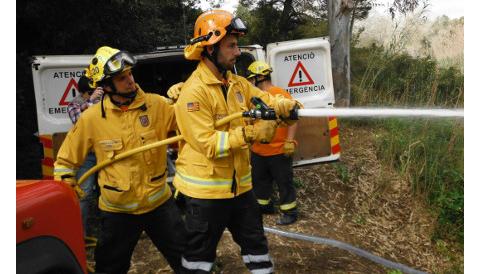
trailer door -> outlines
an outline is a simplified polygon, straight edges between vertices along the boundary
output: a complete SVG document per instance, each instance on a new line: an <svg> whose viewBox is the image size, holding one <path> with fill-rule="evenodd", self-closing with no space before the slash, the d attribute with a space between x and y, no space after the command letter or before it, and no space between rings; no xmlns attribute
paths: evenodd
<svg viewBox="0 0 480 274"><path fill-rule="evenodd" d="M324 38L305 39L267 44L267 62L273 67L272 80L273 84L284 89L308 108L318 108L333 107L335 102L332 77L330 47L328 40ZM336 160L340 158L340 150L337 121L335 117L326 117L324 118L301 118L298 124L296 139L299 145L294 156L294 165L299 165Z"/></svg>

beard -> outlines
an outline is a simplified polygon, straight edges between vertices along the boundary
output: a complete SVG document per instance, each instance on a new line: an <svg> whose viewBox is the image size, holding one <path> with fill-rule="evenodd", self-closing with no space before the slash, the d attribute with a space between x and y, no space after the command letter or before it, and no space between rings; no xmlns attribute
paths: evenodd
<svg viewBox="0 0 480 274"><path fill-rule="evenodd" d="M228 70L233 70L235 64L237 59L237 57L236 57L229 59L228 59L224 56L219 53L218 58L218 63L223 69Z"/></svg>

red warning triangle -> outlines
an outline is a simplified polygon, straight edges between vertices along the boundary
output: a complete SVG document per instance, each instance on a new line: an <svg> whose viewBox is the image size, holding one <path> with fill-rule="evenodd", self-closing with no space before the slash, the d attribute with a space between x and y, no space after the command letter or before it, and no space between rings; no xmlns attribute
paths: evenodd
<svg viewBox="0 0 480 274"><path fill-rule="evenodd" d="M289 87L306 85L310 85L314 84L314 82L309 74L301 62L302 61L298 61L297 65L294 71L288 84ZM308 79L308 81L304 81L303 82L304 78L302 74ZM294 82L295 79L299 79L298 80ZM296 77L296 76L298 72L298 77Z"/></svg>
<svg viewBox="0 0 480 274"><path fill-rule="evenodd" d="M73 91L72 98L75 97L75 93L73 90L76 89L74 90L78 91L78 85L75 79L73 78L71 78L65 90L59 103L60 106L69 106L67 105L71 102L67 101L66 102L67 97L71 90L72 91Z"/></svg>

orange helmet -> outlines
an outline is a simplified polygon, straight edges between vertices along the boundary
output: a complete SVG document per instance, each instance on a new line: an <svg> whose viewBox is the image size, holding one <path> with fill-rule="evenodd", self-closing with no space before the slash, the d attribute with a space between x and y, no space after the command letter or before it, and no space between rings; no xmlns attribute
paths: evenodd
<svg viewBox="0 0 480 274"><path fill-rule="evenodd" d="M184 52L186 59L193 60L200 60L203 47L215 44L228 34L230 33L243 35L247 33L247 28L241 19L237 17L233 17L232 13L226 11L217 9L204 12L197 19L195 23L193 37L190 41L190 45L186 47Z"/></svg>

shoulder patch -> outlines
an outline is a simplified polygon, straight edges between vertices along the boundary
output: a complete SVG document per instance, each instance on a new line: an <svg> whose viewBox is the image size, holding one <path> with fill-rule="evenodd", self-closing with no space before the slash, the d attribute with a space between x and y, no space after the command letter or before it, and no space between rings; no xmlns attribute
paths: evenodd
<svg viewBox="0 0 480 274"><path fill-rule="evenodd" d="M139 117L140 122L143 127L148 127L149 125L149 120L148 115L143 115Z"/></svg>
<svg viewBox="0 0 480 274"><path fill-rule="evenodd" d="M244 98L240 91L236 91L235 94L236 97L238 102L241 104L243 104L244 100Z"/></svg>

